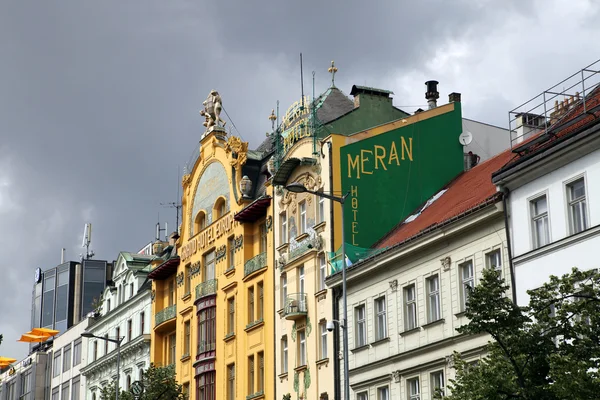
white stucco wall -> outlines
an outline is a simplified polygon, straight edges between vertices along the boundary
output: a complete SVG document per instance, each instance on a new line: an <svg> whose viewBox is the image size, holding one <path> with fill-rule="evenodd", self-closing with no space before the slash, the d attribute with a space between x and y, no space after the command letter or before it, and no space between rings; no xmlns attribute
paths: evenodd
<svg viewBox="0 0 600 400"><path fill-rule="evenodd" d="M537 288L552 275L561 275L567 273L575 266L581 269L599 268L600 264L596 259L594 249L600 247L600 238L592 231L600 222L600 159L600 151L594 151L558 169L551 171L511 191L509 198L511 231L516 282L517 301L521 306L528 303L527 290ZM569 235L567 199L565 183L579 176L584 176L586 184L586 197L589 226L591 230L574 235ZM548 202L550 239L550 244L539 249L533 249L529 200L542 193L546 194Z"/></svg>
<svg viewBox="0 0 600 400"><path fill-rule="evenodd" d="M52 366L51 377L50 391L57 390L62 391L63 384L69 383L69 398L75 398L72 391L77 390L79 394L78 399L85 399L85 377L80 374L80 368L87 363L87 338L82 338L81 335L87 327L89 322L88 317L82 321L57 337L53 344L53 351L49 359L50 365ZM70 367L66 370L63 368L65 349L70 347ZM79 363L75 364L75 351L74 349L75 343L80 341L81 357ZM54 355L60 353L60 360L58 372L53 369ZM79 385L73 384L73 378L79 378Z"/></svg>
<svg viewBox="0 0 600 400"><path fill-rule="evenodd" d="M349 275L348 290L349 359L351 398L362 392L367 392L370 398L377 398L377 388L388 386L391 399L408 399L407 379L419 377L422 400L431 398L430 373L443 370L446 386L449 379L454 378L454 370L446 359L457 350L469 361L478 359L482 353L483 347L489 340L488 336L460 337L455 329L468 321L461 313L461 307L459 265L468 260L474 260L475 283L481 278L485 262L485 254L500 248L502 259L502 274L510 283L507 248L503 219L499 211L492 219L475 229L463 231L451 237L442 237L434 242L394 260L386 261L386 255L377 257L378 267L368 270L368 265L363 266L365 273ZM443 320L429 325L427 319L426 278L437 273L440 280L441 312ZM419 328L404 334L404 318L403 287L415 283ZM382 296L386 296L388 339L375 341L375 319L374 300ZM356 330L355 309L360 304L366 305L367 345L357 350L355 334ZM446 257L451 257L450 267L445 269L440 261ZM395 290L392 282L398 282ZM343 372L343 361L339 362Z"/></svg>

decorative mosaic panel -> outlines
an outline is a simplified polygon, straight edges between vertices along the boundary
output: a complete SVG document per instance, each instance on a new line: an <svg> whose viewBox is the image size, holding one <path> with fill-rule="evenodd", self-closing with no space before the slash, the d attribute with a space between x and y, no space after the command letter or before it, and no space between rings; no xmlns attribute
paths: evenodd
<svg viewBox="0 0 600 400"><path fill-rule="evenodd" d="M193 202L192 211L189 222L190 230L190 235L194 235L194 220L199 211L203 210L206 214L206 225L212 224L212 213L213 207L217 199L222 195L226 200L226 210L230 209L230 191L227 173L222 164L218 162L212 162L205 170L203 174L198 181Z"/></svg>

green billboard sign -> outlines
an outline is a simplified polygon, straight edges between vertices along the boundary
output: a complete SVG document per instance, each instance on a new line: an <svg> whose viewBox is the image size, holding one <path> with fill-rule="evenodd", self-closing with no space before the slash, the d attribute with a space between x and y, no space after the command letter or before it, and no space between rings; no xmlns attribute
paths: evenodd
<svg viewBox="0 0 600 400"><path fill-rule="evenodd" d="M341 183L343 192L351 192L344 209L346 242L351 245L365 248L371 246L435 194L445 185L463 171L463 149L458 139L462 129L462 121L460 103L453 103L436 110L420 113L409 119L418 118L417 122L407 121L406 125L341 147L340 151ZM449 111L440 113L446 107Z"/></svg>

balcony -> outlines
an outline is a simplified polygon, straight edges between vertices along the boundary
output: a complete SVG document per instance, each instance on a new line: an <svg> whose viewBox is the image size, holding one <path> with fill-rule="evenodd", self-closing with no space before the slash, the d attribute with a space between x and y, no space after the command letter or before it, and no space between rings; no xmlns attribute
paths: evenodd
<svg viewBox="0 0 600 400"><path fill-rule="evenodd" d="M247 261L244 266L244 277L248 276L254 272L264 268L267 266L267 253L263 252L252 258Z"/></svg>
<svg viewBox="0 0 600 400"><path fill-rule="evenodd" d="M297 293L293 294L289 294L286 298L285 305L283 312L284 317L289 320L295 320L303 318L307 315L307 295L304 293Z"/></svg>
<svg viewBox="0 0 600 400"><path fill-rule="evenodd" d="M176 304L169 306L160 311L155 314L155 327L157 327L162 324L166 322L171 320L175 320L177 312L176 308Z"/></svg>
<svg viewBox="0 0 600 400"><path fill-rule="evenodd" d="M217 285L218 281L215 279L211 279L201 283L195 287L195 300L211 295L215 295L217 291Z"/></svg>

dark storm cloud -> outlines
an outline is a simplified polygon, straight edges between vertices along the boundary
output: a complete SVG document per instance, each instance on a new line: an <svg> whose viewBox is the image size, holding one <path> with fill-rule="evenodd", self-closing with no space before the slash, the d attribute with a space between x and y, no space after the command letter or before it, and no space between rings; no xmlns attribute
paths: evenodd
<svg viewBox="0 0 600 400"><path fill-rule="evenodd" d="M217 89L223 97L224 106L243 138L256 147L270 126L267 116L280 99L280 113L300 97L299 52L304 54L305 93L312 94L311 71L315 71L316 92L322 92L330 83L327 67L332 58L340 69L335 84L347 93L353 83L393 89L397 106L423 104L424 80L438 78L443 96L455 90L463 93L465 115L502 124L508 110L599 56L600 45L593 41L600 35L594 18L599 8L589 0L570 1L568 7L557 1L445 1L258 1L167 1L157 0L40 2L8 0L0 3L0 233L7 255L1 259L0 333L6 335L0 355L23 357L28 346L14 343L19 334L28 330L33 270L37 267L48 268L60 262L60 249L66 246L68 258L78 259L84 222L94 223L93 248L99 258L114 259L120 250L135 251L153 239L157 213L174 229L174 210L159 207L159 202L176 201L178 166L184 167L196 149L203 126L198 111L210 89ZM568 30L562 24L565 19L570 21Z"/></svg>

